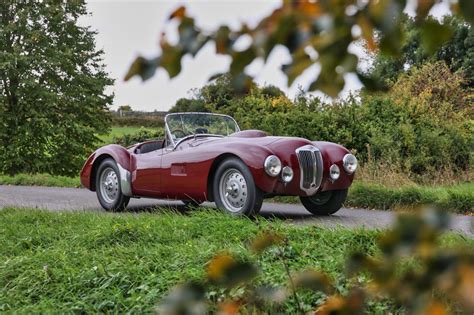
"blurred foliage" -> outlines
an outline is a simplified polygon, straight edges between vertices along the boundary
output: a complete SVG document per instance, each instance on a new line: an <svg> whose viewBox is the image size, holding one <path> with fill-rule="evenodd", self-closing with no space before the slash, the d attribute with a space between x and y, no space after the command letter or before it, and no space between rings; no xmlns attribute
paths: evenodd
<svg viewBox="0 0 474 315"><path fill-rule="evenodd" d="M450 26L452 33L448 41L441 46L428 53L424 48L423 41L423 32L431 32L436 33L436 30L432 30L425 28L420 28L417 24L416 20L406 17L403 23L403 27L406 34L406 39L401 48L402 54L396 58L376 53L371 53L373 58L373 63L365 75L376 78L389 85L397 80L400 74L408 72L413 67L418 67L427 62L444 61L448 66L452 72L462 71L466 81L464 84L468 87L474 88L474 30L470 24L454 16L445 16L442 23ZM428 21L434 20L434 18L429 18Z"/></svg>
<svg viewBox="0 0 474 315"><path fill-rule="evenodd" d="M151 140L164 139L164 129L162 128L154 130L149 130L144 128L140 128L139 130L133 133L130 133L115 137L115 135L112 140L112 143L118 144L127 147L144 141Z"/></svg>
<svg viewBox="0 0 474 315"><path fill-rule="evenodd" d="M114 84L105 71L103 63L103 51L96 49L94 41L95 32L78 24L78 19L87 13L84 1L59 2L55 1L1 1L0 6L0 159L0 173L16 174L21 173L46 173L64 175L76 175L90 152L95 148L94 144L98 141L97 134L103 134L109 131L110 121L107 106L111 104L113 96L105 92L106 87Z"/></svg>
<svg viewBox="0 0 474 315"><path fill-rule="evenodd" d="M161 53L154 58L148 59L140 56L131 65L124 79L128 80L136 75L146 80L153 76L157 67L164 68L172 79L181 72L181 59L187 55L195 56L208 42L214 42L216 53L230 56L232 60L229 70L232 76L232 84L237 92L248 91L251 87L252 80L245 72L245 68L256 59L267 59L275 47L280 45L287 48L291 56L291 62L282 66L282 70L287 77L289 85L308 68L317 63L322 67L319 75L315 72L309 90L319 90L334 97L341 91L344 85L344 73L356 73L368 89L381 89L384 85L375 78L366 76L357 69L358 57L348 51L350 45L363 39L370 51L376 51L385 56L400 56L407 36L403 27L405 0L334 1L330 0L315 1L307 0L292 1L285 0L281 6L265 17L253 28L244 23L236 31L225 25L209 32L196 25L194 18L188 15L185 7L180 7L170 14L169 19L177 21L179 38L176 43L172 43L167 39L166 33L162 33L160 43ZM449 39L453 31L450 24L444 24L427 16L436 0L422 1L417 3L415 22L418 28L422 30L419 34L423 48L430 55ZM459 3L450 3L452 11L472 23L474 16L471 0L459 0ZM249 45L240 45L248 39Z"/></svg>
<svg viewBox="0 0 474 315"><path fill-rule="evenodd" d="M200 104L202 110L217 112L232 115L243 129L261 129L273 135L302 137L313 140L336 142L354 151L362 162L381 162L409 175L413 180L438 176L440 172L449 173L470 172L472 165L472 150L474 146L472 92L462 84L466 81L461 73L452 73L443 60L435 63L427 63L419 67L412 67L410 71L400 76L388 93L362 93L328 104L324 103L318 98L300 94L293 100L289 99L274 86L272 95L265 92L269 88L254 86L244 97L237 97L229 75L221 76L201 89L195 90L190 103ZM186 111L187 107L182 107L178 110Z"/></svg>
<svg viewBox="0 0 474 315"><path fill-rule="evenodd" d="M474 252L461 249L442 250L439 245L439 236L449 225L449 215L443 210L428 208L415 213L401 215L392 229L383 234L378 241L378 255L373 256L366 252L355 250L346 261L347 294L338 293L336 282L323 272L313 269L308 269L297 272L289 270L289 265L291 246L283 236L270 231L264 231L249 245L254 253L254 261L259 261L261 256L273 255L284 265L287 272L287 285L275 287L256 280L259 270L257 262L243 261L229 253L218 254L208 263L206 278L177 286L156 308L157 314L206 314L217 310L219 314L245 314L278 313L278 307L283 303L294 303L294 313L305 314L298 296L306 294L322 295L320 302L313 306L315 314L362 314L367 305L380 300L391 300L400 311L412 314L440 314L474 312L474 299L472 293L474 286ZM211 294L220 288L225 288L223 296L218 300L210 299ZM231 288L238 294L230 295ZM369 281L359 281L365 277Z"/></svg>

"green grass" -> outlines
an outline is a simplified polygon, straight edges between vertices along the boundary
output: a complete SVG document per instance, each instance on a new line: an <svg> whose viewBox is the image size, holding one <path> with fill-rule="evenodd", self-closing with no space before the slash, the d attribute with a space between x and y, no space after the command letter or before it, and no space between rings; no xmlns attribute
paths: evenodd
<svg viewBox="0 0 474 315"><path fill-rule="evenodd" d="M246 218L236 218L213 211L195 211L188 215L180 215L167 212L159 213L112 214L88 212L51 212L8 208L0 211L0 313L125 313L150 313L154 306L171 287L185 280L203 278L205 265L216 253L225 250L247 259L256 260L246 248L249 241L262 229L270 228L287 236L291 247L287 254L292 272L311 267L327 272L337 283L337 291L346 293L348 284L342 277L347 255L356 250L369 254L377 254L376 240L382 232L365 230L331 229L312 227L297 227L286 225L279 221L258 220L258 224ZM261 270L257 281L274 284L286 284L284 268L271 250L258 259ZM455 235L448 235L443 238L444 246L474 246L474 241ZM309 307L321 302L321 295L302 295L303 302ZM371 305L382 313L389 311L393 306L385 301ZM292 312L291 306L286 305L286 312Z"/></svg>
<svg viewBox="0 0 474 315"><path fill-rule="evenodd" d="M397 188L389 188L377 185L366 184L357 182L351 188L347 202L348 206L368 208L385 209L392 209L398 207L403 207L421 204L436 204L450 211L460 213L471 213L474 209L474 182L445 187L414 186Z"/></svg>
<svg viewBox="0 0 474 315"><path fill-rule="evenodd" d="M55 176L47 174L18 174L13 176L5 175L0 175L0 185L11 185L34 186L38 186L61 187L79 187L81 186L79 177L74 177L74 178L63 176Z"/></svg>
<svg viewBox="0 0 474 315"><path fill-rule="evenodd" d="M435 204L449 211L462 214L471 214L474 210L474 182L460 184L447 187L442 186L438 187L422 186L410 186L398 188L391 188L378 185L355 181L351 187L346 201L345 206L351 207L375 209L385 210L403 207L411 207L424 204ZM299 197L275 197L271 201L286 203L299 203Z"/></svg>
<svg viewBox="0 0 474 315"><path fill-rule="evenodd" d="M106 144L110 144L113 143L113 138L116 137L120 137L126 134L131 134L135 133L142 128L148 130L153 130L153 128L145 128L138 126L113 126L110 133L106 135L100 135L99 137L102 142L102 145Z"/></svg>

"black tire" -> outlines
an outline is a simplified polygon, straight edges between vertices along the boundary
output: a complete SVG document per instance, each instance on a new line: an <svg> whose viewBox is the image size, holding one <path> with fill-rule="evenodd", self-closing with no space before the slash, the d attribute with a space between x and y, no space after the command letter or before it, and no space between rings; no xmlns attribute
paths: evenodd
<svg viewBox="0 0 474 315"><path fill-rule="evenodd" d="M238 158L228 158L219 165L215 173L214 179L212 184L214 200L218 208L227 212L233 215L241 215L252 216L256 214L260 211L263 201L263 195L256 185L252 175L247 166ZM224 185L228 187L225 183L230 183L233 185L241 185L235 198L239 198L242 197L243 201L237 200L242 206L233 208L232 201L233 195L227 198L225 193L221 194L221 186ZM236 192L234 191L228 194L233 194ZM230 181L225 181L227 177Z"/></svg>
<svg viewBox="0 0 474 315"><path fill-rule="evenodd" d="M98 168L96 176L96 192L99 202L103 208L107 211L111 211L118 212L123 211L127 206L129 202L130 197L123 195L121 190L120 173L116 163L113 159L108 158L102 161ZM117 184L113 183L113 188L108 192L113 191L114 196L109 198L109 194L106 192L108 189L104 187L102 180L103 176L105 176L104 171L112 174L111 172L115 173Z"/></svg>
<svg viewBox="0 0 474 315"><path fill-rule="evenodd" d="M315 215L328 215L336 213L342 206L346 199L348 193L348 189L339 190L327 191L308 197L299 197L304 207L310 212Z"/></svg>

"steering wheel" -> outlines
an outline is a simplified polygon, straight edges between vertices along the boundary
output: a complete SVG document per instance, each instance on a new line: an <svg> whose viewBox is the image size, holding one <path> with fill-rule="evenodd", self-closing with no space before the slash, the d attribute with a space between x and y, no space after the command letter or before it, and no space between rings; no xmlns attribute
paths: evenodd
<svg viewBox="0 0 474 315"><path fill-rule="evenodd" d="M172 136L174 136L176 138L183 138L187 135L186 134L183 130L179 129L175 129L171 131Z"/></svg>

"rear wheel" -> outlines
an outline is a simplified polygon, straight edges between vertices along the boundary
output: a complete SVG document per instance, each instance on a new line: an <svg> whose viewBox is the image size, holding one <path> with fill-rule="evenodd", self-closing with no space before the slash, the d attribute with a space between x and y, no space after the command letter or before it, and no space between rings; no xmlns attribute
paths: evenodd
<svg viewBox="0 0 474 315"><path fill-rule="evenodd" d="M116 162L112 159L105 159L98 167L96 179L96 192L99 202L104 209L108 211L123 211L129 203L130 198L122 194L120 180L120 174Z"/></svg>
<svg viewBox="0 0 474 315"><path fill-rule="evenodd" d="M231 158L224 160L218 167L214 176L213 189L214 196L217 207L233 215L246 215L250 216L256 214L260 211L263 202L263 198L262 194L255 184L252 174L246 165L239 158Z"/></svg>
<svg viewBox="0 0 474 315"><path fill-rule="evenodd" d="M341 208L343 204L346 199L348 193L348 189L344 189L342 190L335 190L322 192L318 193L313 196L305 197L300 197L301 202L307 210L313 214L318 215L328 215L332 214L336 212Z"/></svg>

